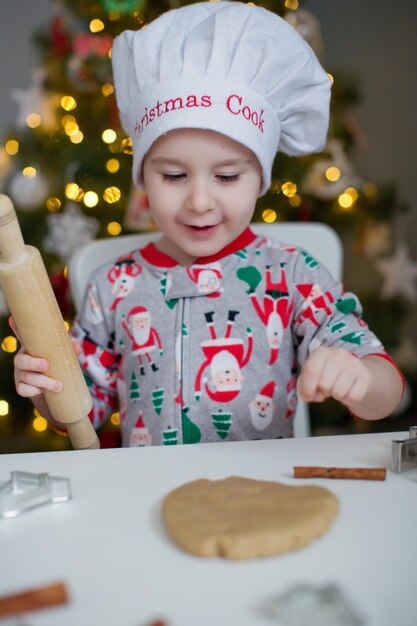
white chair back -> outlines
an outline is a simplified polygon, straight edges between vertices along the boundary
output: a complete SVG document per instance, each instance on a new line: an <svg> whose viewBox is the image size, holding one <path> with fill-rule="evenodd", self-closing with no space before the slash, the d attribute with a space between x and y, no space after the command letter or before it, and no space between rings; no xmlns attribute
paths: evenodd
<svg viewBox="0 0 417 626"><path fill-rule="evenodd" d="M338 281L342 279L342 264L343 258L341 241L335 231L327 225L316 223L285 222L268 224L264 223L252 223L251 227L254 232L274 239L305 248L331 272L334 278ZM68 275L71 293L76 311L80 310L91 273L104 263L143 246L159 237L159 232L142 234L135 234L96 240L88 243L79 248L71 258L68 264ZM311 432L308 409L305 403L299 400L294 421L294 435L298 437L303 436L309 436Z"/></svg>

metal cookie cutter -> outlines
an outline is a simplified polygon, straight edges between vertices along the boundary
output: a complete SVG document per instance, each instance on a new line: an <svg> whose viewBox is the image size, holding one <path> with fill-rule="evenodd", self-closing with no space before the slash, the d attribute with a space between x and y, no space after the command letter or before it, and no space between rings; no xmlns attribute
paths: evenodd
<svg viewBox="0 0 417 626"><path fill-rule="evenodd" d="M20 471L12 471L10 480L0 486L0 518L12 518L34 507L49 503L64 502L71 498L70 480L66 478L53 477L46 473L39 474Z"/></svg>
<svg viewBox="0 0 417 626"><path fill-rule="evenodd" d="M396 472L401 472L412 467L417 467L417 426L413 426L409 428L409 439L401 440L392 440L391 463L392 469Z"/></svg>

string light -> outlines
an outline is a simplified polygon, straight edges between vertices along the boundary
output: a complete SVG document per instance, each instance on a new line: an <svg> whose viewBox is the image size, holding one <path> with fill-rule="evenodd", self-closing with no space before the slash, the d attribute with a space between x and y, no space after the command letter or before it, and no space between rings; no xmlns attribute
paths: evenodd
<svg viewBox="0 0 417 626"><path fill-rule="evenodd" d="M325 177L331 182L334 182L340 179L341 173L340 169L334 166L332 166L327 169L325 173Z"/></svg>
<svg viewBox="0 0 417 626"><path fill-rule="evenodd" d="M117 136L116 132L112 129L107 129L103 131L102 136L102 141L107 144L111 144L112 143L116 140Z"/></svg>
<svg viewBox="0 0 417 626"><path fill-rule="evenodd" d="M355 197L351 190L354 188L350 188L349 190L344 190L346 191L339 195L338 199L338 203L340 207L344 210L349 211L352 207L355 201L357 196Z"/></svg>
<svg viewBox="0 0 417 626"><path fill-rule="evenodd" d="M289 198L289 203L291 206L296 208L300 206L301 204L302 199L301 198L298 194L295 194Z"/></svg>
<svg viewBox="0 0 417 626"><path fill-rule="evenodd" d="M298 8L298 0L285 0L285 8L292 10L297 10Z"/></svg>
<svg viewBox="0 0 417 626"><path fill-rule="evenodd" d="M62 108L66 111L70 111L76 108L77 107L77 103L75 99L71 96L67 95L62 97L60 103Z"/></svg>
<svg viewBox="0 0 417 626"><path fill-rule="evenodd" d="M102 87L101 90L104 96L107 97L113 94L114 92L114 87L113 85L109 83L105 83Z"/></svg>
<svg viewBox="0 0 417 626"><path fill-rule="evenodd" d="M35 167L31 166L26 166L22 171L23 175L28 178L32 178L36 177L37 173L37 171Z"/></svg>
<svg viewBox="0 0 417 626"><path fill-rule="evenodd" d="M82 142L84 138L84 137L83 133L79 130L74 133L70 135L70 141L75 144L78 144Z"/></svg>
<svg viewBox="0 0 417 626"><path fill-rule="evenodd" d="M131 138L127 138L122 141L122 151L126 154L132 154L133 152L132 146L132 142Z"/></svg>
<svg viewBox="0 0 417 626"><path fill-rule="evenodd" d="M46 202L46 206L48 211L53 213L59 211L61 207L61 202L59 198L53 197L49 198L48 198Z"/></svg>
<svg viewBox="0 0 417 626"><path fill-rule="evenodd" d="M9 404L8 402L4 400L0 400L0 416L5 416L9 414Z"/></svg>
<svg viewBox="0 0 417 626"><path fill-rule="evenodd" d="M297 190L297 186L295 183L289 181L285 183L284 183L281 188L284 195L288 197L290 197L296 194Z"/></svg>
<svg viewBox="0 0 417 626"><path fill-rule="evenodd" d="M4 338L1 344L1 346L4 352L9 353L14 353L17 349L17 340L15 336L9 335Z"/></svg>
<svg viewBox="0 0 417 626"><path fill-rule="evenodd" d="M95 33L102 32L100 31L104 30L105 26L102 20L96 18L92 20L91 21L89 25L90 32Z"/></svg>
<svg viewBox="0 0 417 626"><path fill-rule="evenodd" d="M112 424L116 426L120 425L120 417L118 412L116 412L112 414L110 420Z"/></svg>
<svg viewBox="0 0 417 626"><path fill-rule="evenodd" d="M71 200L78 201L82 200L82 199L84 195L84 191L75 183L68 183L65 188L65 194L67 198Z"/></svg>
<svg viewBox="0 0 417 626"><path fill-rule="evenodd" d="M118 159L112 158L113 159L109 159L106 164L106 168L109 173L115 173L119 170L120 166L120 163Z"/></svg>
<svg viewBox="0 0 417 626"><path fill-rule="evenodd" d="M12 140L8 140L5 144L5 149L6 153L10 156L13 156L17 154L19 150L19 143L17 140L11 139Z"/></svg>
<svg viewBox="0 0 417 626"><path fill-rule="evenodd" d="M118 236L122 230L122 229L121 225L117 222L110 222L107 226L107 230L110 235L114 236Z"/></svg>
<svg viewBox="0 0 417 626"><path fill-rule="evenodd" d="M270 208L263 210L262 217L262 219L267 223L272 223L276 221L277 217L276 211Z"/></svg>
<svg viewBox="0 0 417 626"><path fill-rule="evenodd" d="M37 414L35 418L33 419L32 424L33 429L37 432L43 432L47 429L48 425L48 423L46 419L38 414Z"/></svg>
<svg viewBox="0 0 417 626"><path fill-rule="evenodd" d="M363 191L366 196L370 198L374 198L378 195L378 191L377 187L374 183L370 182L368 182L363 185Z"/></svg>
<svg viewBox="0 0 417 626"><path fill-rule="evenodd" d="M116 202L120 200L121 196L121 192L119 188L113 186L105 189L103 194L103 198L107 203L111 204Z"/></svg>
<svg viewBox="0 0 417 626"><path fill-rule="evenodd" d="M84 204L88 207L91 208L97 205L99 201L99 198L97 194L93 191L87 191L84 195L83 200Z"/></svg>
<svg viewBox="0 0 417 626"><path fill-rule="evenodd" d="M36 113L30 113L26 118L26 125L30 128L34 129L40 126L42 120L40 115Z"/></svg>

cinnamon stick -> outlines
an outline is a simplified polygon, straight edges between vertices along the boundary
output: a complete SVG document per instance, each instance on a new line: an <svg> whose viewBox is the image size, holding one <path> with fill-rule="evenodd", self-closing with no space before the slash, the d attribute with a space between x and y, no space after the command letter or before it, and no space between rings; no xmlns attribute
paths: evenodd
<svg viewBox="0 0 417 626"><path fill-rule="evenodd" d="M61 582L26 590L18 593L0 597L0 617L12 616L39 609L48 608L68 603L69 599L67 589L65 584Z"/></svg>
<svg viewBox="0 0 417 626"><path fill-rule="evenodd" d="M321 478L344 479L373 480L378 480L383 481L386 477L386 468L350 468L328 467L302 466L294 466L294 478Z"/></svg>

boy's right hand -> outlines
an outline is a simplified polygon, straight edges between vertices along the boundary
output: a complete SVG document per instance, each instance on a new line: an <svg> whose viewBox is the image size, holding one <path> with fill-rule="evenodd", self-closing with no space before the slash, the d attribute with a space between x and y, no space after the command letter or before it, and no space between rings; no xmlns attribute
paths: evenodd
<svg viewBox="0 0 417 626"><path fill-rule="evenodd" d="M20 348L14 359L14 378L16 391L21 397L34 398L42 394L46 391L60 392L63 387L63 383L54 379L46 375L49 369L49 362L44 358L33 357L27 353L21 339L14 319L10 317L9 322L10 327L21 344ZM77 341L73 340L74 352L78 355L81 350Z"/></svg>

